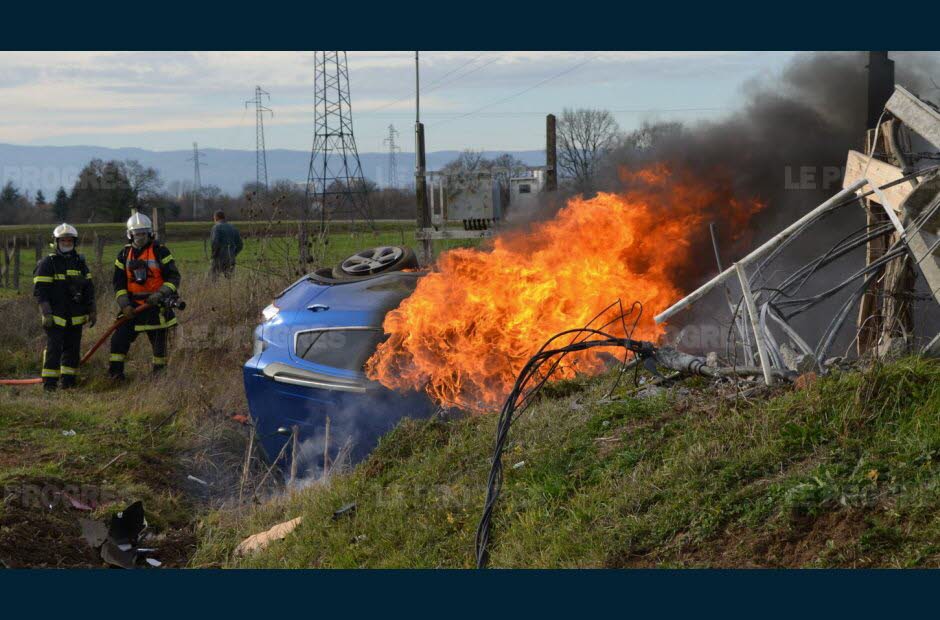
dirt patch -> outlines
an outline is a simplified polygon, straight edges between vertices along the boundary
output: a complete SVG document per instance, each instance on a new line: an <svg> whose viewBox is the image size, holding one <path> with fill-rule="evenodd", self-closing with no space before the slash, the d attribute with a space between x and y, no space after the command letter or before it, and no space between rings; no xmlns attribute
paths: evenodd
<svg viewBox="0 0 940 620"><path fill-rule="evenodd" d="M861 558L858 552L858 542L867 528L864 515L860 511L848 510L839 510L822 514L817 517L804 516L792 519L787 525L767 528L758 531L741 528L734 528L718 539L694 549L689 549L686 559L695 563L718 567L792 568L814 566L819 560L825 560L825 564L851 567L868 565L868 561Z"/></svg>
<svg viewBox="0 0 940 620"><path fill-rule="evenodd" d="M102 566L96 552L83 540L77 517L65 514L64 509L44 509L40 507L24 507L11 504L4 507L0 520L0 559L9 568L73 568Z"/></svg>
<svg viewBox="0 0 940 620"><path fill-rule="evenodd" d="M94 514L72 507L61 483L54 480L30 480L5 487L0 510L0 561L9 568L83 568L106 567L98 552L89 545L82 535L80 518L92 518L107 523L111 514L123 508L125 502L113 501ZM153 555L167 567L185 567L195 551L197 539L191 525L187 524L176 527L169 527L161 531L151 530L145 546L158 549ZM87 501L79 493L75 493L77 501Z"/></svg>
<svg viewBox="0 0 940 620"><path fill-rule="evenodd" d="M867 527L862 513L848 510L825 513L816 518L803 517L793 522L789 530L767 533L757 538L751 549L752 557L758 562L767 566L794 567L809 565L821 557L841 554L840 564L852 566L857 558L857 543Z"/></svg>
<svg viewBox="0 0 940 620"><path fill-rule="evenodd" d="M740 528L729 530L725 535L703 544L694 544L684 540L686 534L678 533L670 543L657 549L635 548L608 557L605 563L606 568L649 568L663 566L705 566L717 568L793 568L814 566L819 559L825 559L826 566L859 567L872 565L871 559L862 557L858 550L859 540L868 528L863 513L856 511L845 510L825 513L816 518L804 517L794 520L787 527L757 531Z"/></svg>

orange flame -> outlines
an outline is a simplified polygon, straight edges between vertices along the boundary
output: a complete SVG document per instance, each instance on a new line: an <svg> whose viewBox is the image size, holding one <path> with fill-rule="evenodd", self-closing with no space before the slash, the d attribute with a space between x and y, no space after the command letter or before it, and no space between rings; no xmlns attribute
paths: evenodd
<svg viewBox="0 0 940 620"><path fill-rule="evenodd" d="M732 195L729 182L706 184L660 165L633 172L623 169L620 176L626 187L620 194L602 193L591 199L573 198L551 219L531 226L526 232L505 232L494 239L490 249L454 249L440 255L436 270L420 280L415 292L385 318L383 328L390 336L365 365L369 377L392 389L424 389L439 402L479 411L498 408L524 364L548 338L561 331L583 326L618 297L627 308L637 299L645 307L632 338L655 341L664 331L651 318L682 296L680 283L714 270L709 248L707 264L701 265L702 237L708 243L707 222L719 220L738 232L762 205L756 201L738 202ZM576 372L596 373L605 367L598 349L577 353L553 378L571 377ZM620 312L613 308L594 325L602 325ZM607 331L623 335L618 320Z"/></svg>

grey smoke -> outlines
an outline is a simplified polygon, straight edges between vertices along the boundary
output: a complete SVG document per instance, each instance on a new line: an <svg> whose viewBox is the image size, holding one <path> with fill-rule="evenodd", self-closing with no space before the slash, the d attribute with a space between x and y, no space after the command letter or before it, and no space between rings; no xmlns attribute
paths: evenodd
<svg viewBox="0 0 940 620"><path fill-rule="evenodd" d="M717 204L714 218L722 241L722 260L727 264L831 196L841 187L842 170L848 149L864 150L867 110L867 52L800 54L776 77L750 81L742 88L740 109L723 120L687 125L645 127L658 135L654 143L641 148L629 144L614 154L596 189L614 192L624 188L616 173L620 166L636 167L655 162L666 162L704 179L722 175L731 180L734 195L742 199L758 198L768 206L750 221L751 234L742 244L730 244L730 223L721 221ZM866 222L863 210L850 205L792 246L776 268L785 271L822 251ZM893 53L897 83L927 98L940 94L935 82L940 81L940 65L937 54ZM715 273L716 267L707 226L693 241L696 257L685 273L677 274L678 282L690 290ZM696 314L679 321L700 320L719 312L723 302L700 305ZM842 263L856 267L865 259L861 251L844 258ZM811 319L799 325L811 339L816 327ZM843 274L836 269L827 278L830 282ZM806 171L811 183L801 183L801 171ZM828 282L820 278L819 289ZM830 305L818 311L827 312Z"/></svg>

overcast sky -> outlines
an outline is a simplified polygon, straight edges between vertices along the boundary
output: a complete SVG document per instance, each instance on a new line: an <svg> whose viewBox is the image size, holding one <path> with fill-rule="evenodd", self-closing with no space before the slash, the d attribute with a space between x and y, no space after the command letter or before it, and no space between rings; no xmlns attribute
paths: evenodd
<svg viewBox="0 0 940 620"><path fill-rule="evenodd" d="M310 149L313 127L313 52L0 52L0 97L4 112L0 119L0 143L46 145L89 145L170 150L191 148L193 140L205 148L254 149L254 113L243 105L258 84L268 92L275 117L266 120L267 148ZM422 120L426 122L428 150L458 149L515 150L543 148L544 115L568 107L597 107L611 109L626 130L648 120L688 120L727 115L743 85L751 79L772 79L793 53L780 52L425 52L421 54ZM395 124L403 150L412 151L414 112L414 52L349 52L348 57L355 133L360 151L382 151L387 125Z"/></svg>

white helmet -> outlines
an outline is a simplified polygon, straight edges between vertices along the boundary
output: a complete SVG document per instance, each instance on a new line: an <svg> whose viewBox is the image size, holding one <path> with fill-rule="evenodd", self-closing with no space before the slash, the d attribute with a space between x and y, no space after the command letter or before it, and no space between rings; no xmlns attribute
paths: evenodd
<svg viewBox="0 0 940 620"><path fill-rule="evenodd" d="M53 232L53 237L57 240L61 238L70 237L77 239L78 235L76 228L66 223L62 223L55 228Z"/></svg>
<svg viewBox="0 0 940 620"><path fill-rule="evenodd" d="M134 233L145 232L152 235L152 223L149 217L136 211L134 211L131 217L127 221L126 226L128 239L132 239Z"/></svg>

